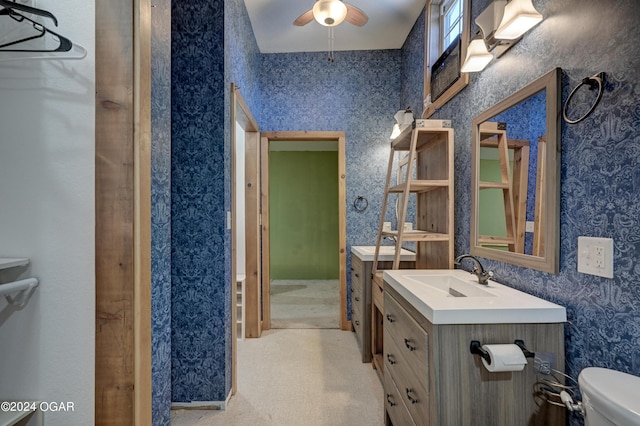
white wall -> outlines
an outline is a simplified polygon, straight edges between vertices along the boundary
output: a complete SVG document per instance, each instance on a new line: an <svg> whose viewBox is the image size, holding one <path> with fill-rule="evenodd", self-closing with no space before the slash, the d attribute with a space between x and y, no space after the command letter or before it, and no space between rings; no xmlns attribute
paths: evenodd
<svg viewBox="0 0 640 426"><path fill-rule="evenodd" d="M87 57L81 60L39 60L0 62L0 257L16 256L31 257L32 265L21 275L38 277L41 283L28 305L20 311L11 312L4 299L0 297L0 401L9 399L74 402L75 412L44 413L46 426L92 424L94 420L95 276L94 267L94 88L95 84L94 45L94 3L81 0L37 0L37 7L48 10L58 18L59 26L54 30L87 48ZM0 21L0 44L8 36L2 32L3 21ZM10 273L4 271L0 278L6 281Z"/></svg>

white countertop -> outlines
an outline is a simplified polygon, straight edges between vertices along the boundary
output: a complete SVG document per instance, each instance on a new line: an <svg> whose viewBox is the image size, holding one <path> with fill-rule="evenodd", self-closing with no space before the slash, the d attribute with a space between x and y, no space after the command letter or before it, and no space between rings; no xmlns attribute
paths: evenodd
<svg viewBox="0 0 640 426"><path fill-rule="evenodd" d="M446 270L383 270L384 285L389 285L410 303L433 324L480 324L503 323L553 323L566 322L566 309L561 306L490 280L487 286L479 284L475 275L463 270ZM427 283L443 283L452 281L451 288L455 288L470 297L454 297L444 289L450 284L445 284L438 288Z"/></svg>
<svg viewBox="0 0 640 426"><path fill-rule="evenodd" d="M351 246L351 253L363 261L373 261L374 259L375 250L376 246ZM395 253L395 246L380 246L379 261L393 261ZM401 252L400 261L415 261L415 253L402 248Z"/></svg>

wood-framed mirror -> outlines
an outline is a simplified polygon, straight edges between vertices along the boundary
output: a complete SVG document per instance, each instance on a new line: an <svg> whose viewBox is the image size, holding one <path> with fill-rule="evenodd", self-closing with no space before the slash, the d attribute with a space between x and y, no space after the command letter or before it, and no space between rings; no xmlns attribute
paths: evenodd
<svg viewBox="0 0 640 426"><path fill-rule="evenodd" d="M468 73L463 73L459 70L466 56L466 51L470 41L470 0L426 0L425 25L424 95L425 107L422 118L427 118L452 98L461 90L468 85L469 78Z"/></svg>
<svg viewBox="0 0 640 426"><path fill-rule="evenodd" d="M552 273L558 273L559 243L560 152L561 123L559 119L561 70L557 67L474 118L472 124L472 202L470 254Z"/></svg>

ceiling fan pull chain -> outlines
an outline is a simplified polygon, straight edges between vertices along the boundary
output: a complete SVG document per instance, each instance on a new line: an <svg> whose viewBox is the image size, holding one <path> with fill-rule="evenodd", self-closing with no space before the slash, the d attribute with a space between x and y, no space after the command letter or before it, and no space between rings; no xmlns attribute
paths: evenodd
<svg viewBox="0 0 640 426"><path fill-rule="evenodd" d="M329 27L328 30L328 41L329 45L328 50L328 62L334 62L334 31L333 27Z"/></svg>

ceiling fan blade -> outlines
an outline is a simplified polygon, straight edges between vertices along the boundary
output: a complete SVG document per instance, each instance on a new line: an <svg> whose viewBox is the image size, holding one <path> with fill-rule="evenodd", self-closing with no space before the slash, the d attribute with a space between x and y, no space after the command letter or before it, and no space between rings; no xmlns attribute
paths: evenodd
<svg viewBox="0 0 640 426"><path fill-rule="evenodd" d="M308 11L299 16L293 23L296 26L303 26L314 20L313 11L312 9Z"/></svg>
<svg viewBox="0 0 640 426"><path fill-rule="evenodd" d="M368 19L367 15L360 9L356 7L345 2L345 4L347 7L347 14L345 20L350 23L357 26L362 26L366 24Z"/></svg>

